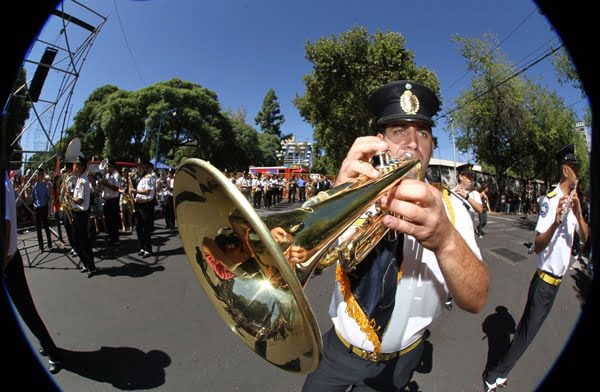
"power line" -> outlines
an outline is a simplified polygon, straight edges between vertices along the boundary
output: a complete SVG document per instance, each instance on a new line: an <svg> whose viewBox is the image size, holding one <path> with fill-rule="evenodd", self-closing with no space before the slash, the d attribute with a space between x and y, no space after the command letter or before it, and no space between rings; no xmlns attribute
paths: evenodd
<svg viewBox="0 0 600 392"><path fill-rule="evenodd" d="M488 55L492 53L499 47L510 37L526 22L537 9L537 7L534 7L533 9L519 24L504 38L493 48L487 53ZM442 92L442 94L447 91L453 87L460 81L470 73L470 71L466 71L465 73L454 82L446 89Z"/></svg>
<svg viewBox="0 0 600 392"><path fill-rule="evenodd" d="M116 0L113 0L114 5L116 12L119 25L120 28L128 51L134 64L134 67L138 76L142 82L143 86L147 86L147 84L142 76L134 56L131 49L125 33L118 9Z"/></svg>
<svg viewBox="0 0 600 392"><path fill-rule="evenodd" d="M562 44L556 48L550 50L543 55L526 66L522 68L506 78L482 92L469 99L461 105L455 107L447 111L435 119L438 120L447 117L451 114L455 112L477 99L489 93L494 89L502 85L512 79L522 74L528 70L532 67L545 59L550 56L564 46Z"/></svg>

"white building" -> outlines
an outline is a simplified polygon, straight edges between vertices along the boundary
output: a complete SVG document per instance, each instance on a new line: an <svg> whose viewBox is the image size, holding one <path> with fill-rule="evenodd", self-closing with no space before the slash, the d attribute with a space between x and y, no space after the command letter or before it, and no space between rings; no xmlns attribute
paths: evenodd
<svg viewBox="0 0 600 392"><path fill-rule="evenodd" d="M295 136L292 135L291 137L285 140L281 141L281 150L277 153L277 157L282 160L284 166L288 166L311 167L313 158L312 147L312 143L306 141L302 142L298 142L295 140Z"/></svg>

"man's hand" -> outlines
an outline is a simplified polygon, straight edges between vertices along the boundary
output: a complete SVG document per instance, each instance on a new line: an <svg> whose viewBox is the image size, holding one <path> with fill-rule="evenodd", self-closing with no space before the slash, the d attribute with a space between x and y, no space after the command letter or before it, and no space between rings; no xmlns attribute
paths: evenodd
<svg viewBox="0 0 600 392"><path fill-rule="evenodd" d="M432 251L436 254L444 248L452 238L453 227L446 214L444 204L439 190L432 186L417 180L409 179L404 179L385 196L381 198L382 207L394 214L384 217L384 224L391 229L412 236L426 248Z"/></svg>
<svg viewBox="0 0 600 392"><path fill-rule="evenodd" d="M368 161L379 151L388 151L389 147L387 143L382 138L375 136L358 137L348 152L346 157L343 161L334 186L340 185L358 177L364 175L370 178L379 178L380 172Z"/></svg>
<svg viewBox="0 0 600 392"><path fill-rule="evenodd" d="M556 208L555 223L558 225L562 223L561 220L563 212L565 208L566 207L564 207L567 202L568 195L563 195L559 200L557 210Z"/></svg>

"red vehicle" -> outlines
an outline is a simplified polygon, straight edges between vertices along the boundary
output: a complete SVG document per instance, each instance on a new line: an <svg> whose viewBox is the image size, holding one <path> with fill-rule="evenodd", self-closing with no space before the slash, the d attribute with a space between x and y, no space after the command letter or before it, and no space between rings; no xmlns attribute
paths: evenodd
<svg viewBox="0 0 600 392"><path fill-rule="evenodd" d="M258 173L269 173L281 176L287 180L289 180L294 175L308 175L309 171L307 168L299 167L276 166L262 167L258 167L250 166L249 170L254 176Z"/></svg>

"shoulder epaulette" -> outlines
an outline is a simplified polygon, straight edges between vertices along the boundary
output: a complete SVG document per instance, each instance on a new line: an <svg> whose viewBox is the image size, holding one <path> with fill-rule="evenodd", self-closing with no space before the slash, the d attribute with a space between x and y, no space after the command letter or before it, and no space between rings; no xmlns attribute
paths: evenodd
<svg viewBox="0 0 600 392"><path fill-rule="evenodd" d="M556 196L557 192L554 190L549 193L547 195L548 198L552 198L552 197Z"/></svg>

